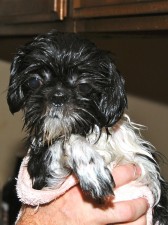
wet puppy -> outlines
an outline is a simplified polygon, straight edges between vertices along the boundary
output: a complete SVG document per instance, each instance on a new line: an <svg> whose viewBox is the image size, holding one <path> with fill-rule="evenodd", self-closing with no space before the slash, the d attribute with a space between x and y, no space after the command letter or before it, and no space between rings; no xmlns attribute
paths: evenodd
<svg viewBox="0 0 168 225"><path fill-rule="evenodd" d="M76 175L83 190L97 200L101 200L113 194L113 189L115 185L110 170L111 166L118 164L131 163L138 164L142 170L142 175L138 182L148 186L152 192L155 200L154 213L154 223L159 220L159 224L167 224L168 218L168 184L160 177L159 167L156 161L156 153L150 145L139 136L139 127L132 123L129 118L124 112L127 105L127 100L124 85L124 80L117 70L110 53L99 49L92 43L76 34L52 31L48 33L37 37L31 42L20 48L18 52L15 56L11 68L11 75L7 99L11 113L14 113L22 109L24 114L24 126L27 132L26 145L29 157L28 170L30 176L32 180L33 188L39 190L45 187L54 188L59 187L72 172Z"/></svg>

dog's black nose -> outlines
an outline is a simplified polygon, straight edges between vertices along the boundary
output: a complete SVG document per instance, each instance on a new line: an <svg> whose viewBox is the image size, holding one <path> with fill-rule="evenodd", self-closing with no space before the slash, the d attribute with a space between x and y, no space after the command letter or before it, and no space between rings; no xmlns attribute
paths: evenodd
<svg viewBox="0 0 168 225"><path fill-rule="evenodd" d="M54 106L59 107L63 105L67 99L67 98L62 92L58 92L56 93L51 97L51 101Z"/></svg>

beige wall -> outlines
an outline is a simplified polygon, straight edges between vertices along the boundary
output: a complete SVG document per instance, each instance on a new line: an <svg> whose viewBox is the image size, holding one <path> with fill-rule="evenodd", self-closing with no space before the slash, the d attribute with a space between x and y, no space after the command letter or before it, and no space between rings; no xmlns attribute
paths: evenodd
<svg viewBox="0 0 168 225"><path fill-rule="evenodd" d="M7 62L0 60L0 186L4 185L3 184L9 177L12 173L16 156L16 152L17 150L15 149L18 142L21 138L22 120L20 115L18 114L14 116L10 114L6 101L6 90L8 85L9 75L9 70L10 64Z"/></svg>
<svg viewBox="0 0 168 225"><path fill-rule="evenodd" d="M17 144L19 140L23 138L22 129L22 119L20 114L11 115L8 109L6 101L6 89L8 85L10 63L0 60L0 185L2 186L4 183L12 173L17 151ZM149 129L142 133L146 138L152 142L152 144L156 146L156 148L168 157L168 140L167 142L168 136L167 132L168 118L168 106L160 104L147 100L139 98L129 95L128 99L129 101L129 108L128 112L132 117L133 121L139 123L146 125ZM164 175L168 177L166 169L163 167L163 171Z"/></svg>
<svg viewBox="0 0 168 225"><path fill-rule="evenodd" d="M146 131L145 129L142 133L143 137L154 145L155 148L165 156L166 156L168 160L168 131L167 133L168 127L168 105L160 104L156 102L151 101L144 99L129 95L128 97L128 101L129 105L128 112L134 122L141 124L146 126ZM161 164L162 169L161 171L165 178L168 180L168 165L160 161L160 166Z"/></svg>

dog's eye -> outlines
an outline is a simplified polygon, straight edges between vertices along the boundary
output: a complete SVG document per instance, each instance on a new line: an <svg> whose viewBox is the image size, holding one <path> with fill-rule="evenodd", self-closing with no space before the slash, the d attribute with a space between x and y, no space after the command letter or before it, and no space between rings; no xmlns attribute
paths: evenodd
<svg viewBox="0 0 168 225"><path fill-rule="evenodd" d="M82 83L78 85L77 88L79 92L86 93L91 93L89 92L93 89L92 88L89 84L85 83Z"/></svg>
<svg viewBox="0 0 168 225"><path fill-rule="evenodd" d="M28 82L28 87L32 89L33 90L38 89L42 84L42 80L40 78L36 77L33 77L29 79Z"/></svg>

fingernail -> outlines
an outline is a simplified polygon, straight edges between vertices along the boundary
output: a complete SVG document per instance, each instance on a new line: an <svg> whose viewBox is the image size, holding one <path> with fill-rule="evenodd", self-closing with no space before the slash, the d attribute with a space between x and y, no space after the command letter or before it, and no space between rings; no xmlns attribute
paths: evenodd
<svg viewBox="0 0 168 225"><path fill-rule="evenodd" d="M146 203L147 207L148 210L151 206L147 199L148 198L143 197L142 199L144 199Z"/></svg>
<svg viewBox="0 0 168 225"><path fill-rule="evenodd" d="M140 166L139 166L135 164L133 164L134 168L134 177L137 178L141 176L141 170Z"/></svg>

